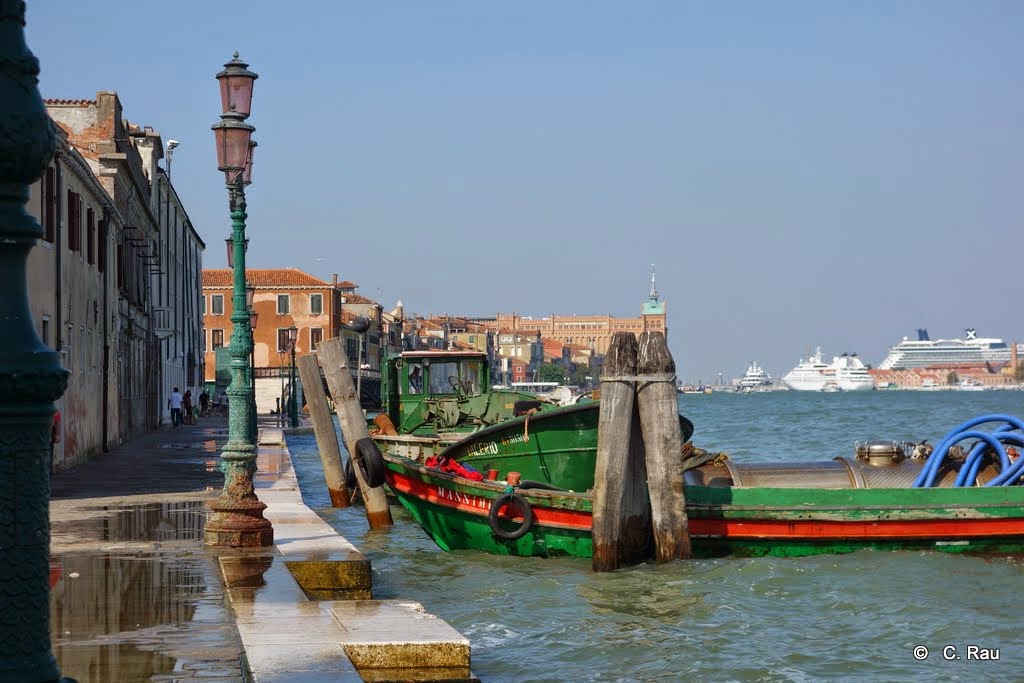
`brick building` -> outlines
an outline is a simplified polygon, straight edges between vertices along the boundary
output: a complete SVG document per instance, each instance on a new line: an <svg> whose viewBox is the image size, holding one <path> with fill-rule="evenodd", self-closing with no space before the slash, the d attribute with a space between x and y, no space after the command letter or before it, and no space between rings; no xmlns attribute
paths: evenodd
<svg viewBox="0 0 1024 683"><path fill-rule="evenodd" d="M652 272L651 287L648 300L641 305L640 316L633 318L619 318L608 315L553 315L538 318L518 315L514 313L499 313L495 318L469 318L469 321L483 325L494 331L509 330L512 334L519 330L538 331L543 338L558 341L568 345L584 346L592 350L595 354L604 355L607 351L612 335L619 331L630 332L638 336L643 331L660 331L668 335L666 303L660 299Z"/></svg>
<svg viewBox="0 0 1024 683"><path fill-rule="evenodd" d="M293 325L297 328L296 358L310 353L320 341L335 337L344 337L347 352L354 367L358 356L359 335L345 327L357 316L366 316L372 325L364 337L363 362L364 383L378 379L382 352L381 341L387 338L381 334L382 314L380 305L356 293L356 284L345 281L339 283L336 275L329 282L294 268L277 269L246 269L247 282L255 289L253 307L258 316L254 336L254 363L256 370L257 410L264 413L277 408L277 401L286 391L291 358L288 348L287 330ZM230 345L231 329L233 275L231 269L205 269L202 274L203 319L206 337L205 354L205 379L208 386L217 384L222 390L230 380L225 371L229 360L224 351L220 353L219 373L217 349Z"/></svg>

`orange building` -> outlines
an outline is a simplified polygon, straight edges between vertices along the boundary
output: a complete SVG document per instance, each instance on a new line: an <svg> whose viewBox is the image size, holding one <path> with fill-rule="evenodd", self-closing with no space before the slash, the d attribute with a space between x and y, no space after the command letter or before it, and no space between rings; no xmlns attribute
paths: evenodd
<svg viewBox="0 0 1024 683"><path fill-rule="evenodd" d="M257 368L290 367L291 361L287 343L287 329L293 325L299 328L295 355L300 356L309 352L315 343L337 335L340 320L336 314L337 290L333 284L293 268L283 269L248 269L246 273L247 281L256 289L252 307L259 315L254 332L254 361ZM206 381L213 381L216 366L215 357L216 349L230 345L232 326L232 271L228 269L204 269L202 278L203 316L206 339L205 351Z"/></svg>

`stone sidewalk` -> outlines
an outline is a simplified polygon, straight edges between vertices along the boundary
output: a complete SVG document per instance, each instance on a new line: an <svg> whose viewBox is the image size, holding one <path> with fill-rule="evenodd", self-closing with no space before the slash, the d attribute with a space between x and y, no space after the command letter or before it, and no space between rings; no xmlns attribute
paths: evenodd
<svg viewBox="0 0 1024 683"><path fill-rule="evenodd" d="M199 680L241 683L245 680L240 639L224 594L216 556L204 550L202 539L206 501L218 496L224 479L218 467L219 447L226 441L227 419L203 418L198 425L166 428L140 437L77 468L55 475L51 489L51 621L54 649L63 674L79 681L182 681Z"/></svg>
<svg viewBox="0 0 1024 683"><path fill-rule="evenodd" d="M82 683L116 681L221 681L225 683L284 683L294 681L478 681L470 670L470 641L415 602L373 599L370 561L304 504L280 427L269 417L261 421L259 467L254 483L276 532L274 546L260 549L212 549L202 545L208 502L219 495L223 481L218 455L228 435L225 418L205 418L196 425L150 433L53 479L51 501L51 615L54 649L63 674Z"/></svg>

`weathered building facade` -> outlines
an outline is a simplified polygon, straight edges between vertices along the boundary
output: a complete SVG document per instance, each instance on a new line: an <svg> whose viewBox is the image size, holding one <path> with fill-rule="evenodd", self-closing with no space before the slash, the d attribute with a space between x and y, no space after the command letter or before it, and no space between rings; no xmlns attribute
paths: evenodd
<svg viewBox="0 0 1024 683"><path fill-rule="evenodd" d="M160 191L162 144L158 134L126 122L116 92L98 92L95 100L46 100L47 111L58 125L59 149L40 180L33 185L29 209L43 225L44 238L30 253L28 269L33 314L44 342L59 353L70 374L68 390L58 403L61 419L53 466L59 470L80 464L96 453L158 426L167 397L162 386L164 359L176 352L187 362L189 348L198 359L202 335L199 308L202 242L168 182ZM180 377L186 377L187 363L182 362ZM193 382L202 377L196 368Z"/></svg>
<svg viewBox="0 0 1024 683"><path fill-rule="evenodd" d="M176 386L183 392L190 390L197 396L203 384L203 337L200 301L202 294L202 255L206 245L196 231L165 169L157 164L164 156L164 145L161 135L149 127L141 128L132 126L129 133L141 158L143 171L150 185L150 210L157 218L159 233L150 269L152 304L152 325L157 344L157 362L160 370L159 409L162 423L170 423L170 410L166 398Z"/></svg>
<svg viewBox="0 0 1024 683"><path fill-rule="evenodd" d="M119 294L117 302L117 328L113 360L118 381L118 441L125 441L159 425L158 347L151 323L152 305L150 272L158 245L159 225L149 207L150 189L139 154L129 137L129 124L123 117L121 104L115 92L98 92L95 100L47 100L46 105L51 117L68 135L68 140L86 159L123 219L123 227L115 246L116 282Z"/></svg>
<svg viewBox="0 0 1024 683"><path fill-rule="evenodd" d="M61 354L62 365L71 372L67 390L57 402L60 419L52 466L56 469L65 469L82 463L97 453L118 443L117 376L110 370L116 359L118 288L114 256L124 225L122 216L94 174L87 160L70 144L64 131L58 131L58 150L39 180L32 187L28 208L44 228L44 237L29 254L28 273L31 310L43 343Z"/></svg>

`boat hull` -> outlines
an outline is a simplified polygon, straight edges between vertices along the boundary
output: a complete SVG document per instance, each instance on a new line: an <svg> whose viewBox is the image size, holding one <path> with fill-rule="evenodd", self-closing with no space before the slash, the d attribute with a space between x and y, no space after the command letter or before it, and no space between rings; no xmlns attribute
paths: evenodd
<svg viewBox="0 0 1024 683"><path fill-rule="evenodd" d="M889 549L928 549L949 552L1024 552L1024 487L830 489L715 487L686 485L687 511L695 556L794 556L848 552L864 548ZM592 499L585 493L518 489L533 511L534 521L522 538L504 541L492 531L488 517L492 504L506 489L504 482L476 482L433 470L407 459L385 456L388 484L402 505L444 551L467 550L519 556L591 556Z"/></svg>

